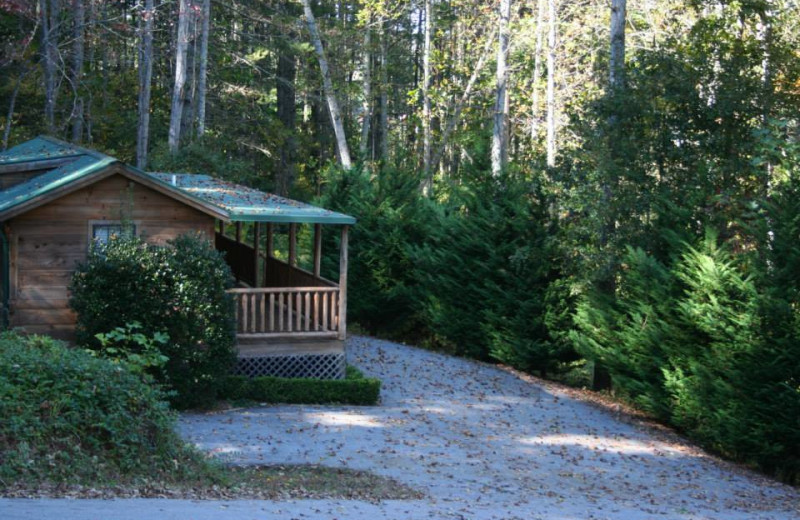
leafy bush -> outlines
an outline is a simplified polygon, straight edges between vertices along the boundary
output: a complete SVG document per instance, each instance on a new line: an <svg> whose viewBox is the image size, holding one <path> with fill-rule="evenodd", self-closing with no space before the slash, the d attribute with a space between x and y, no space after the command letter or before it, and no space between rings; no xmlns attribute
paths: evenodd
<svg viewBox="0 0 800 520"><path fill-rule="evenodd" d="M372 378L365 378L357 368L348 365L345 380L329 380L294 378L229 376L220 392L221 397L236 400L245 399L268 403L305 404L327 404L332 403L362 405L373 405L378 402L381 384L380 380Z"/></svg>
<svg viewBox="0 0 800 520"><path fill-rule="evenodd" d="M233 285L232 276L222 257L202 237L182 236L170 242L168 247L150 245L137 238L121 238L112 240L105 246L93 246L86 263L78 267L71 284L72 298L70 304L77 313L76 335L79 344L98 350L103 348L96 335L110 333L121 325L137 322L141 325L141 333L149 337L166 332L170 340L158 348L169 359L162 370L153 374L176 393L172 400L177 407L205 406L213 403L219 386L235 360L234 346L235 337L233 301L225 291ZM127 346L135 353L143 354L143 346L130 341Z"/></svg>
<svg viewBox="0 0 800 520"><path fill-rule="evenodd" d="M47 337L35 336L22 337L12 333L2 333L0 337L0 425L0 482L29 481L93 481L123 477L148 476L152 478L182 470L178 461L195 457L174 432L175 414L170 411L163 392L145 379L108 360L96 358L82 350L68 348L63 344Z"/></svg>
<svg viewBox="0 0 800 520"><path fill-rule="evenodd" d="M151 338L138 331L142 328L139 322L126 323L125 327L118 327L108 333L95 335L102 348L99 353L114 362L123 364L131 371L135 373L144 373L149 370L159 369L167 363L168 357L163 355L160 349L167 345L169 338L167 334L157 332Z"/></svg>

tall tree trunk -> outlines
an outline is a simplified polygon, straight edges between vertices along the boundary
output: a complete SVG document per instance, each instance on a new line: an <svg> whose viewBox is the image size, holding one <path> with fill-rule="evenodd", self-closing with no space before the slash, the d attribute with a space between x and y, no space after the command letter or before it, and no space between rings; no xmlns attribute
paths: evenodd
<svg viewBox="0 0 800 520"><path fill-rule="evenodd" d="M539 132L539 125L540 121L539 112L540 98L539 79L541 75L543 41L544 29L543 31L544 11L544 0L538 0L537 4L536 40L535 49L533 78L532 79L532 97L531 120L531 139L535 140Z"/></svg>
<svg viewBox="0 0 800 520"><path fill-rule="evenodd" d="M383 162L388 161L389 157L388 106L388 92L389 88L388 79L388 27L382 14L380 23L381 31L380 54L380 80L381 84L380 89L380 157Z"/></svg>
<svg viewBox="0 0 800 520"><path fill-rule="evenodd" d="M182 139L191 138L195 137L196 106L198 81L198 40L197 36L198 32L198 14L196 10L199 0L189 0L188 7L189 6L186 62L187 66L187 83L184 88L183 107L181 121L181 129L180 134Z"/></svg>
<svg viewBox="0 0 800 520"><path fill-rule="evenodd" d="M185 89L187 70L187 57L189 22L189 0L179 0L178 25L175 58L175 78L172 96L170 125L168 139L169 152L176 153L180 145L182 116L184 107Z"/></svg>
<svg viewBox="0 0 800 520"><path fill-rule="evenodd" d="M624 81L625 39L626 7L626 0L612 0L611 7L610 36L609 80L609 85L611 90L623 87Z"/></svg>
<svg viewBox="0 0 800 520"><path fill-rule="evenodd" d="M97 22L97 2L94 0L89 0L88 7L88 21L87 26L90 31L89 43L87 49L87 66L93 75L97 75L98 69L95 61L97 37L92 35L96 32ZM84 122L85 129L84 133L87 141L91 143L93 139L93 94L91 89L87 89L87 98L85 104Z"/></svg>
<svg viewBox="0 0 800 520"><path fill-rule="evenodd" d="M508 74L506 63L509 44L508 24L509 24L511 0L500 0L497 64L496 75L496 96L492 138L491 161L492 174L495 178L501 174L506 165L508 148L506 127L508 120L507 88Z"/></svg>
<svg viewBox="0 0 800 520"><path fill-rule="evenodd" d="M547 87L546 94L547 116L546 120L547 130L547 165L554 168L556 160L556 138L555 74L556 30L558 21L557 17L556 0L547 0L548 4L548 36L547 73Z"/></svg>
<svg viewBox="0 0 800 520"><path fill-rule="evenodd" d="M322 75L323 82L323 86L337 145L337 153L341 166L347 170L351 169L352 164L346 137L342 116L333 86L327 60L324 51L314 16L311 9L310 0L302 0L306 21L317 56Z"/></svg>
<svg viewBox="0 0 800 520"><path fill-rule="evenodd" d="M56 47L59 5L57 0L40 0L40 12L42 31L42 43L44 54L45 113L45 120L48 132L52 134L56 131L55 121L57 61L57 45Z"/></svg>
<svg viewBox="0 0 800 520"><path fill-rule="evenodd" d="M27 70L23 70L18 77L14 90L10 98L5 127L3 134L2 151L6 151L9 138L12 125L16 101L23 80L28 71Z"/></svg>
<svg viewBox="0 0 800 520"><path fill-rule="evenodd" d="M140 39L141 50L139 64L139 91L136 163L138 168L143 169L147 168L147 160L149 141L150 104L153 63L153 31L155 14L153 0L145 0L145 6L141 16L140 26L141 30Z"/></svg>
<svg viewBox="0 0 800 520"><path fill-rule="evenodd" d="M431 162L431 101L430 97L431 77L431 66L432 36L434 25L434 20L432 4L432 0L424 0L425 19L424 34L423 57L423 84L422 88L423 98L423 168L422 193L426 196L432 196L433 186L433 172Z"/></svg>
<svg viewBox="0 0 800 520"><path fill-rule="evenodd" d="M72 83L75 97L74 106L72 117L72 140L75 142L80 142L83 135L84 111L84 101L82 91L82 82L84 63L85 37L85 12L83 0L73 0L73 54Z"/></svg>
<svg viewBox="0 0 800 520"><path fill-rule="evenodd" d="M201 137L205 134L206 120L206 100L208 65L208 46L210 35L211 0L203 0L201 36L201 42L199 64L199 76L197 96L197 136Z"/></svg>
<svg viewBox="0 0 800 520"><path fill-rule="evenodd" d="M368 15L365 30L364 39L363 62L362 80L363 88L363 103L362 110L363 116L361 132L361 137L359 145L359 150L361 158L365 160L368 159L369 142L371 121L372 102L371 79L371 61L372 57L371 46L371 15Z"/></svg>
<svg viewBox="0 0 800 520"><path fill-rule="evenodd" d="M278 118L282 124L285 136L286 136L280 151L280 167L276 179L276 193L282 196L288 196L294 183L295 171L294 159L295 155L295 146L296 92L295 88L296 68L295 57L288 45L279 52L276 78L277 112Z"/></svg>

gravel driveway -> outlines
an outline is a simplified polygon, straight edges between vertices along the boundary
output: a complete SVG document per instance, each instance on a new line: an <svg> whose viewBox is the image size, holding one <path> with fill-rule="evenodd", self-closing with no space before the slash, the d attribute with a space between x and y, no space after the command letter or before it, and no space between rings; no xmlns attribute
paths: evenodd
<svg viewBox="0 0 800 520"><path fill-rule="evenodd" d="M614 414L572 398L568 392L538 385L493 367L378 340L355 337L348 344L350 362L384 381L381 407L274 406L201 415L183 415L180 426L182 434L203 449L217 452L237 463L307 463L363 469L399 480L426 493L428 498L415 501L386 501L378 504L341 500L203 502L152 500L117 500L103 503L101 512L92 517L90 501L27 501L28 510L6 509L11 518L24 518L25 511L38 518L194 518L198 519L297 518L375 519L379 518L534 519L793 519L800 519L800 492L717 461L692 448L617 419ZM0 499L0 518L6 506L14 502Z"/></svg>

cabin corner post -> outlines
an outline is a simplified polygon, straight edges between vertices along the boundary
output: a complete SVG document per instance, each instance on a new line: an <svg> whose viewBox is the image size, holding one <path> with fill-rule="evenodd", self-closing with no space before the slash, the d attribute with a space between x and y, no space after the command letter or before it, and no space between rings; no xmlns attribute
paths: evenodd
<svg viewBox="0 0 800 520"><path fill-rule="evenodd" d="M297 267L297 224L293 222L289 224L289 260L289 265L293 267Z"/></svg>
<svg viewBox="0 0 800 520"><path fill-rule="evenodd" d="M254 244L253 242L254 256L254 267L255 287L262 287L261 281L262 277L260 268L259 270L261 251L260 252L261 240L261 226L259 222L254 222L253 236Z"/></svg>
<svg viewBox="0 0 800 520"><path fill-rule="evenodd" d="M273 236L274 230L272 222L266 222L266 230L265 257L263 275L264 284L266 285L270 275L269 271L270 269L270 261L272 257L274 248L274 240Z"/></svg>
<svg viewBox="0 0 800 520"><path fill-rule="evenodd" d="M313 254L314 264L313 273L316 278L320 278L321 274L321 258L322 236L322 225L318 223L314 225L314 250Z"/></svg>
<svg viewBox="0 0 800 520"><path fill-rule="evenodd" d="M338 339L343 340L346 338L347 302L348 260L348 239L349 225L344 225L341 230L340 253L339 294L339 316Z"/></svg>

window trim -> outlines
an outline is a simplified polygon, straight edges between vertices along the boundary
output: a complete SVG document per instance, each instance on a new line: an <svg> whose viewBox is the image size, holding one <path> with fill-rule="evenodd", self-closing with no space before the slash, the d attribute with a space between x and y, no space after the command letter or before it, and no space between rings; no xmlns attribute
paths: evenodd
<svg viewBox="0 0 800 520"><path fill-rule="evenodd" d="M90 245L96 242L96 239L94 233L96 226L118 226L122 227L126 224L131 224L133 227L133 237L140 236L141 222L137 220L131 221L125 221L117 219L112 220L88 220L88 242Z"/></svg>

